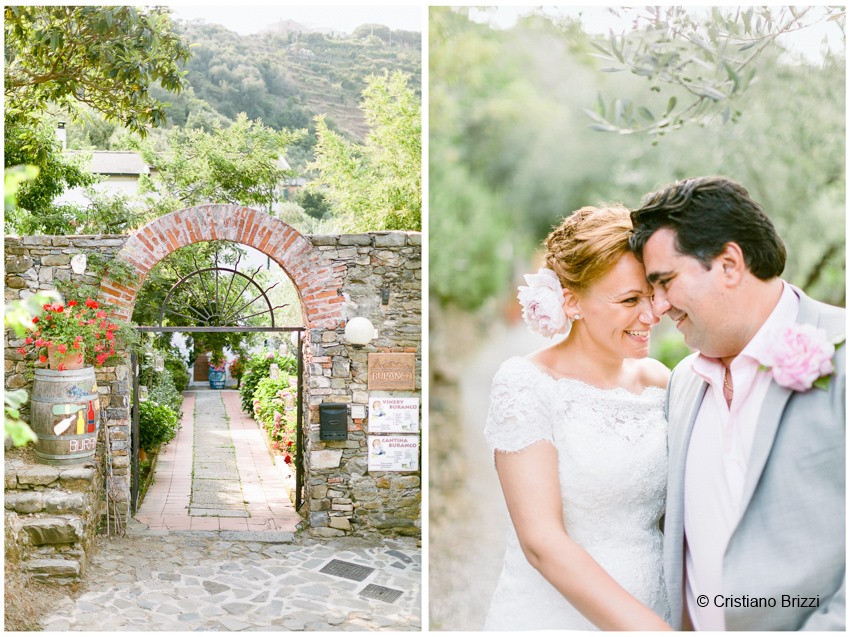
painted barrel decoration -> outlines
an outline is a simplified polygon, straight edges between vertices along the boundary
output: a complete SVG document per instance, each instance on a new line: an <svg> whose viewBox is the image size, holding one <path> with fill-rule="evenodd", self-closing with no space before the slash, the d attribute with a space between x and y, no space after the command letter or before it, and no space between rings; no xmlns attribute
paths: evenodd
<svg viewBox="0 0 850 637"><path fill-rule="evenodd" d="M214 370L211 366L209 369L209 384L212 389L223 389L225 384L225 371Z"/></svg>
<svg viewBox="0 0 850 637"><path fill-rule="evenodd" d="M59 371L46 369L36 369L31 401L31 426L38 437L35 447L36 458L42 463L59 465L85 462L95 455L100 415L100 403L96 385L94 367L86 367L78 370Z"/></svg>

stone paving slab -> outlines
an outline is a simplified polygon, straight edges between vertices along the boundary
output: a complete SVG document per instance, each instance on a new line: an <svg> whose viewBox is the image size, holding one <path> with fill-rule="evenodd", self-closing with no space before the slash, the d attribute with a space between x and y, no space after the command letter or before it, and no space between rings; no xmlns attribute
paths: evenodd
<svg viewBox="0 0 850 637"><path fill-rule="evenodd" d="M250 517L248 511L244 510L240 510L205 508L197 506L192 506L189 510L189 516L206 517L227 517L246 518Z"/></svg>
<svg viewBox="0 0 850 637"><path fill-rule="evenodd" d="M421 551L411 538L369 540L344 538L320 541L282 534L284 543L272 541L269 533L185 532L155 535L135 524L126 538L98 537L97 548L80 591L60 602L54 613L43 620L42 627L48 631L90 631L107 629L118 631L242 631L308 630L313 631L421 631ZM352 561L376 569L361 583L320 572L333 559ZM377 586L401 592L396 601L388 602L368 597Z"/></svg>

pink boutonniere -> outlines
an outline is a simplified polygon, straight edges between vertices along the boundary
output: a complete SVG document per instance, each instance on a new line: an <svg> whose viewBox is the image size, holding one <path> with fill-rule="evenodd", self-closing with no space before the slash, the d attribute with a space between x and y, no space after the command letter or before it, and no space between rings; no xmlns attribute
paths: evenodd
<svg viewBox="0 0 850 637"><path fill-rule="evenodd" d="M844 341L843 337L836 342L831 342L824 330L809 324L794 324L778 331L771 339L772 346L760 368L771 372L775 382L794 391L803 392L815 387L826 390L834 370L832 359L836 350Z"/></svg>

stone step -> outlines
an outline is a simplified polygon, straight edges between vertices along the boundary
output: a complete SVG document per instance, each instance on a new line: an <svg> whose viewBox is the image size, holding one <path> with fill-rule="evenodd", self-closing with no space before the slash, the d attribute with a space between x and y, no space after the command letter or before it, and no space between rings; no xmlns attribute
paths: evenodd
<svg viewBox="0 0 850 637"><path fill-rule="evenodd" d="M48 465L27 465L20 462L11 461L4 468L5 490L28 489L37 487L58 486L73 491L87 491L92 488L92 483L96 478L97 472L94 467L83 465L74 465L65 467Z"/></svg>
<svg viewBox="0 0 850 637"><path fill-rule="evenodd" d="M39 513L60 514L71 514L82 515L86 512L87 499L83 493L68 493L56 490L48 490L44 491L11 491L6 493L4 501L5 509L14 511L23 514Z"/></svg>
<svg viewBox="0 0 850 637"><path fill-rule="evenodd" d="M23 562L24 569L34 578L41 581L49 581L53 583L67 583L78 581L80 577L81 569L79 561L67 559L34 559Z"/></svg>
<svg viewBox="0 0 850 637"><path fill-rule="evenodd" d="M26 518L21 520L21 530L23 535L28 538L28 543L33 546L63 544L69 544L82 541L84 536L84 525L82 519L75 517L64 517L62 518Z"/></svg>

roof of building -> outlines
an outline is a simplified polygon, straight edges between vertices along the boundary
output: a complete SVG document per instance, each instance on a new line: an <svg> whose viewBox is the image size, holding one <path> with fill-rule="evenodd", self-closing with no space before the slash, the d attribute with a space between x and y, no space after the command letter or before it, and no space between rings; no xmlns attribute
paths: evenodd
<svg viewBox="0 0 850 637"><path fill-rule="evenodd" d="M149 167L138 153L131 151L65 151L69 154L91 154L91 160L88 169L95 174L112 175L138 175L151 173Z"/></svg>

